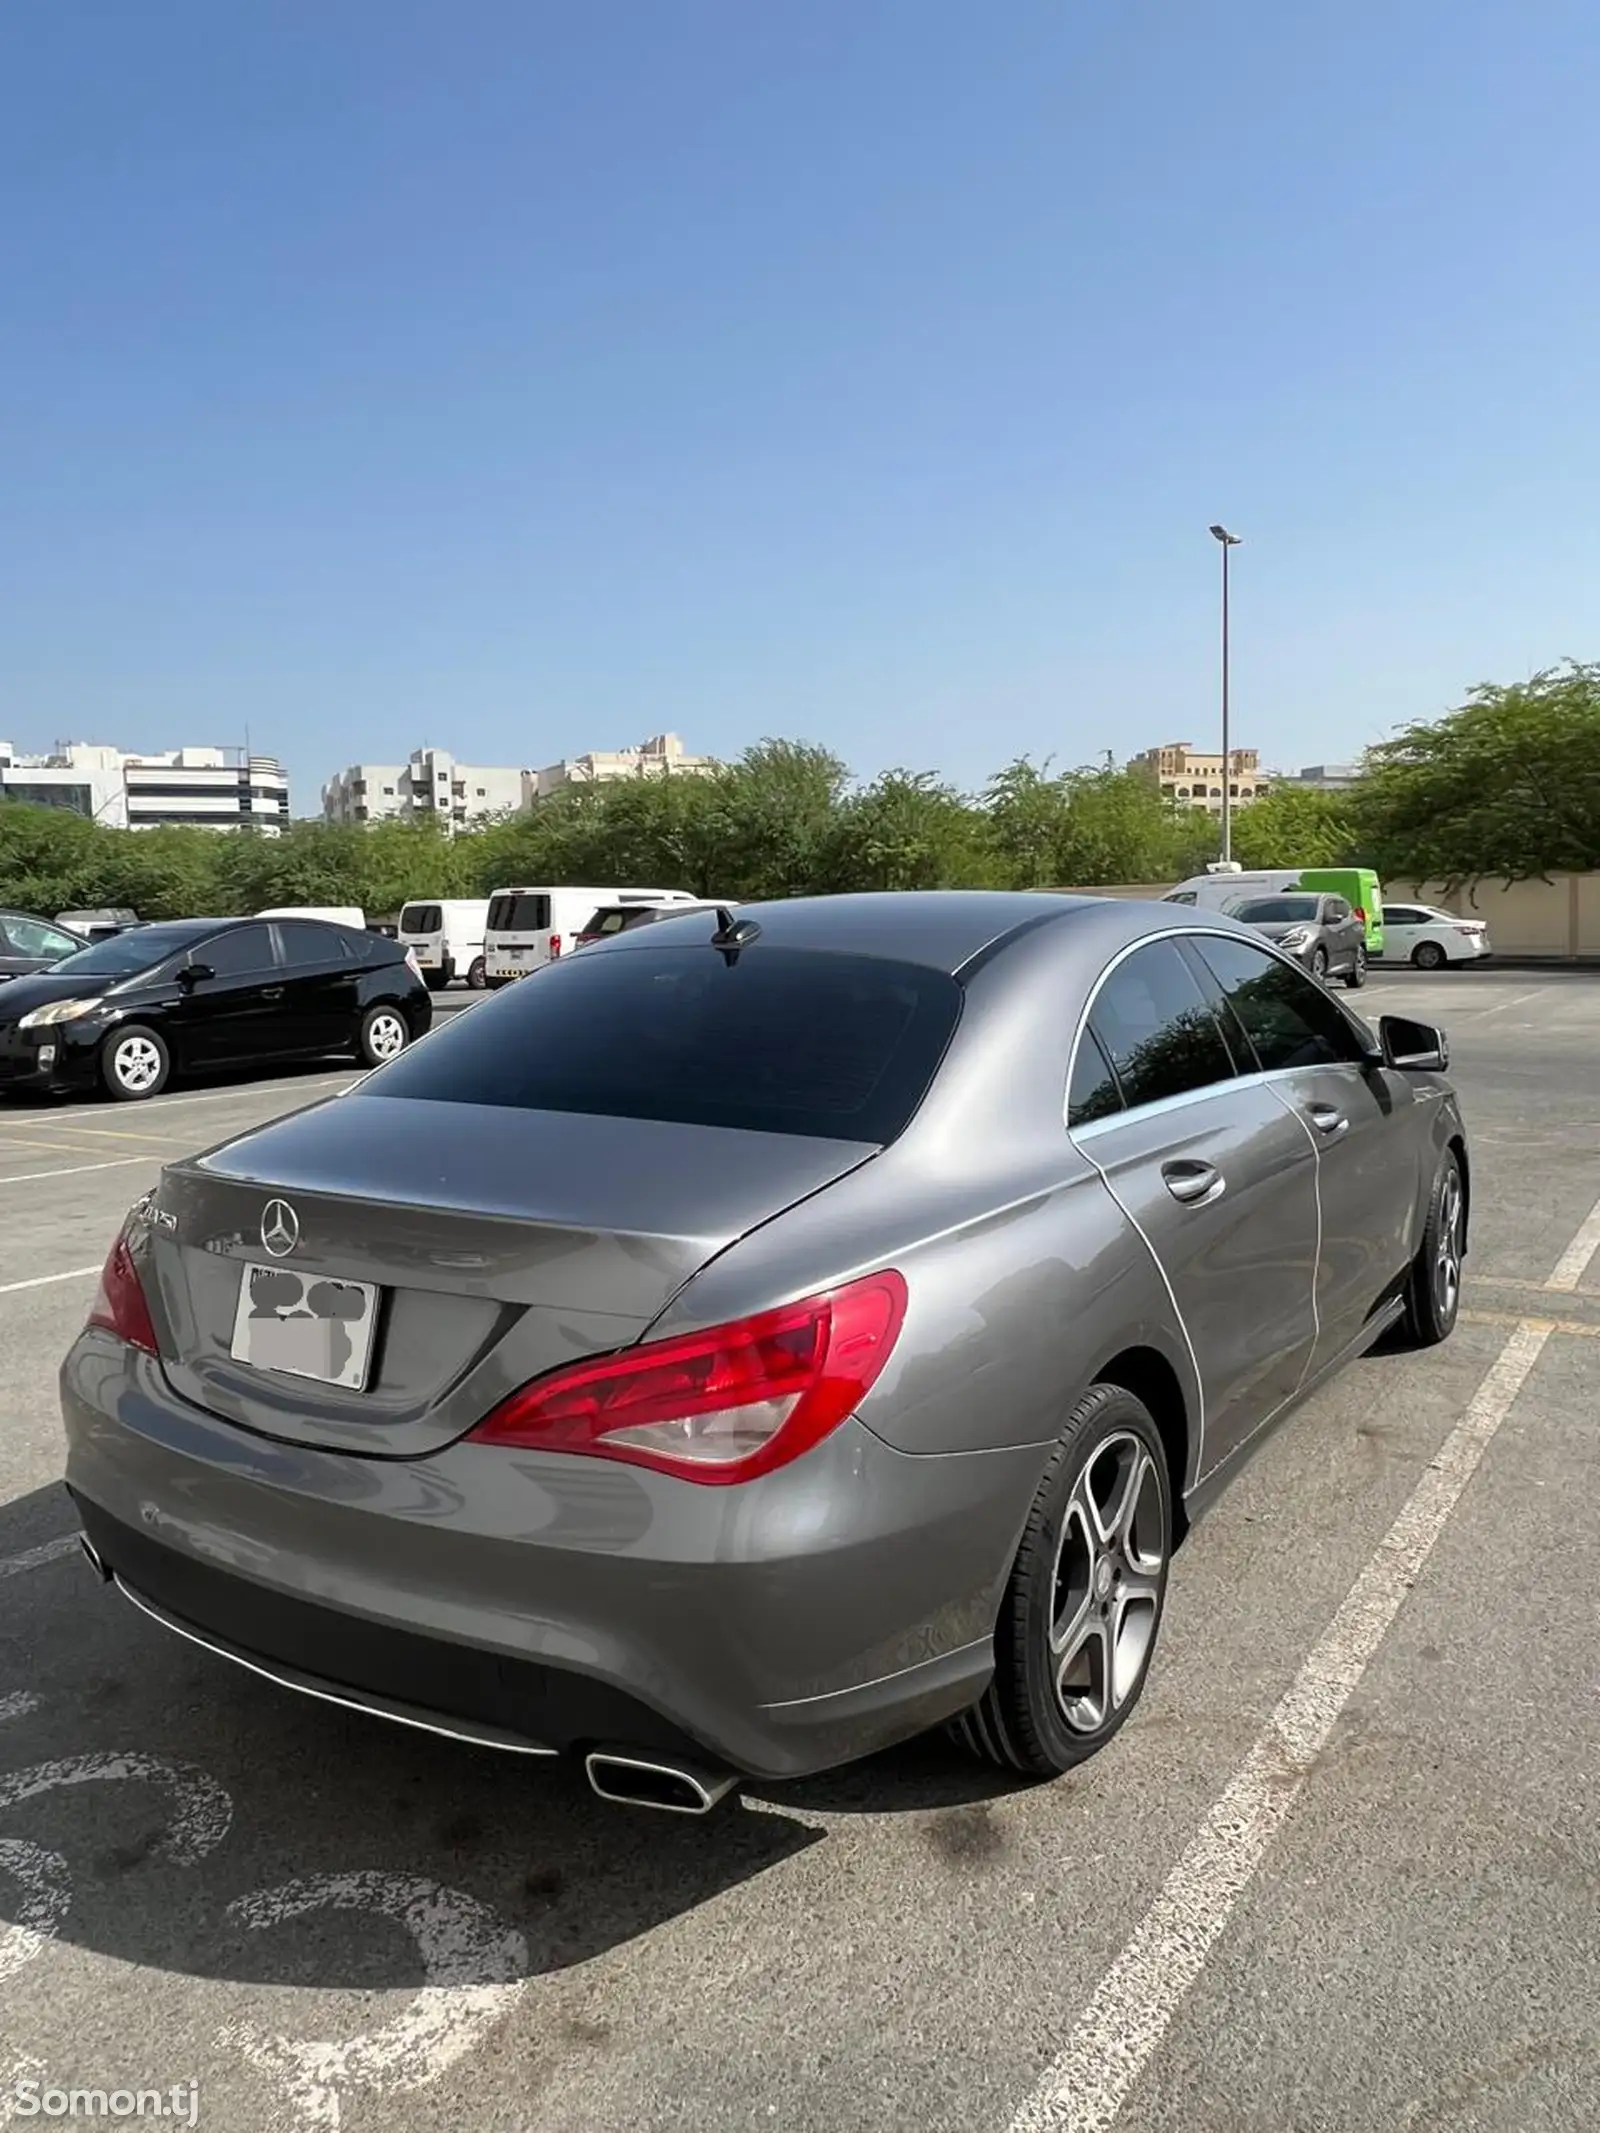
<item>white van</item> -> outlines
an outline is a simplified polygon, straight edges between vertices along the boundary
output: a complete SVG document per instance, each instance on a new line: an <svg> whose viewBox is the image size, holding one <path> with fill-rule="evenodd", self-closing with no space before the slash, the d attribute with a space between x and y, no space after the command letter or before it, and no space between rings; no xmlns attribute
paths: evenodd
<svg viewBox="0 0 1600 2133"><path fill-rule="evenodd" d="M459 976L474 989L482 989L487 981L484 947L490 900L485 899L423 900L405 903L399 914L396 939L413 950L426 982L431 990L442 990Z"/></svg>
<svg viewBox="0 0 1600 2133"><path fill-rule="evenodd" d="M644 888L553 886L499 888L490 899L484 939L486 982L492 990L549 963L574 945L576 937L599 907L636 903L658 906L674 903L696 904L701 900L684 891Z"/></svg>
<svg viewBox="0 0 1600 2133"><path fill-rule="evenodd" d="M283 918L306 918L338 924L360 931L368 930L366 916L359 907L319 907L298 906L294 907L276 907L253 914L260 919Z"/></svg>
<svg viewBox="0 0 1600 2133"><path fill-rule="evenodd" d="M1161 901L1206 909L1225 911L1234 903L1249 898L1276 894L1299 887L1302 869L1281 868L1272 870L1220 870L1189 878L1166 893Z"/></svg>

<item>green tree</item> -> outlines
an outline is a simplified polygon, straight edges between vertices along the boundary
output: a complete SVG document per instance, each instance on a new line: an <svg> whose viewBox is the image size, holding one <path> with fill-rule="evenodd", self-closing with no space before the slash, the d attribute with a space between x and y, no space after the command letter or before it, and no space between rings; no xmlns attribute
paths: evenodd
<svg viewBox="0 0 1600 2133"><path fill-rule="evenodd" d="M986 854L981 818L960 794L928 772L888 771L837 808L832 848L817 884L828 890L894 890L986 885Z"/></svg>
<svg viewBox="0 0 1600 2133"><path fill-rule="evenodd" d="M1234 814L1232 830L1233 856L1246 868L1342 866L1358 862L1361 841L1355 818L1355 806L1348 794L1282 784Z"/></svg>
<svg viewBox="0 0 1600 2133"><path fill-rule="evenodd" d="M1014 760L992 778L980 802L997 885L1012 889L1029 889L1061 885L1059 854L1063 851L1071 790L1065 779L1049 776L1049 760L1041 767L1025 757Z"/></svg>
<svg viewBox="0 0 1600 2133"><path fill-rule="evenodd" d="M1160 792L1158 785L1139 767L1079 769L1066 777L1066 812L1056 847L1057 886L1090 886L1174 879L1203 833L1190 810L1180 810Z"/></svg>
<svg viewBox="0 0 1600 2133"><path fill-rule="evenodd" d="M1494 873L1516 880L1558 871L1585 871L1600 866L1600 663L1567 662L1512 685L1481 684L1470 691L1467 702L1436 722L1416 724L1370 751L1353 810L1363 843L1380 871L1407 878L1457 883Z"/></svg>

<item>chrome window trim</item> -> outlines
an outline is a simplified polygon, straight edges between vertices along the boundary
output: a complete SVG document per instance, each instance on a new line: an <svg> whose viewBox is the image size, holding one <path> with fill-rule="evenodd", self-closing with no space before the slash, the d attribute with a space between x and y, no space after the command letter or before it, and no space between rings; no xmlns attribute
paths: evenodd
<svg viewBox="0 0 1600 2133"><path fill-rule="evenodd" d="M1360 1070L1357 1061L1326 1062L1233 1075L1227 1081L1204 1084L1195 1089L1125 1108L1107 1117L1074 1127L1067 1116L1071 1086L1081 1042L1099 995L1109 977L1129 956L1146 946L1164 940L1203 939L1243 940L1293 972L1305 982L1316 984L1299 965L1270 942L1246 933L1191 923L1167 927L1124 944L1102 968L1088 994L1075 1027L1067 1061L1062 1103L1063 1122L1069 1138L1077 1145L1085 1135L1093 1135L1133 1118L1155 1115L1209 1095L1218 1090L1250 1082L1265 1083L1284 1076L1309 1071L1335 1071L1342 1067ZM1334 1008L1354 1029L1354 1016L1331 993L1327 995Z"/></svg>

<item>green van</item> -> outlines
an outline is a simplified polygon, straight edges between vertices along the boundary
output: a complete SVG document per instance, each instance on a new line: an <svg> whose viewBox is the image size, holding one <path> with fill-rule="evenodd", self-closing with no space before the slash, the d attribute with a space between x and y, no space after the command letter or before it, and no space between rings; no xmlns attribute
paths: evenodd
<svg viewBox="0 0 1600 2133"><path fill-rule="evenodd" d="M1369 960L1381 957L1384 949L1382 890L1375 872L1365 868L1303 869L1299 880L1306 889L1343 896L1350 904L1356 916L1364 922Z"/></svg>

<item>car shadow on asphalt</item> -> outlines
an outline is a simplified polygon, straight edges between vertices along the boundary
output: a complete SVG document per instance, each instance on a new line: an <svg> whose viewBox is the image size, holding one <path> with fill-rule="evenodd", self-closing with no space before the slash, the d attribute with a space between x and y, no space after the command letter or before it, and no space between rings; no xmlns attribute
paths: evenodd
<svg viewBox="0 0 1600 2133"><path fill-rule="evenodd" d="M18 1936L27 1932L193 1980L371 1989L420 1984L415 1916L455 1904L469 1951L477 1934L490 1983L510 1935L524 1975L559 1973L650 1933L825 1840L812 1815L976 1808L1014 1787L935 1735L823 1778L783 1785L754 1784L703 1819L626 1809L595 1799L574 1762L505 1756L299 1697L159 1630L96 1578L73 1544L71 1508L57 1485L0 1508L0 1974L21 1994L35 1962L16 1972ZM365 1925L340 1914L377 1912Z"/></svg>

